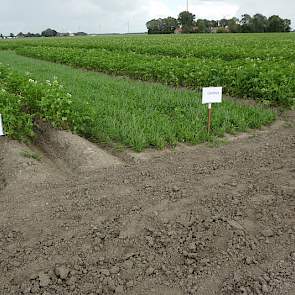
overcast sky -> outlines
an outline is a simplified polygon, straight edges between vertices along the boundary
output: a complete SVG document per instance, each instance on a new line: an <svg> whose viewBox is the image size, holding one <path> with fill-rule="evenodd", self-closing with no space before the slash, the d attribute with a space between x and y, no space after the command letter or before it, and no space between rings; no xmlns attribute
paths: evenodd
<svg viewBox="0 0 295 295"><path fill-rule="evenodd" d="M152 18L171 16L177 17L178 13L186 9L186 0L0 0L0 33L7 34L11 32L16 33L21 32L40 32L49 27L62 32L68 32L84 31L88 33L108 33L112 32L123 33L127 32L129 23L130 32L142 32L146 30L145 23ZM189 0L189 10L195 14L199 18L218 19L239 16L244 13L254 14L258 12L262 13L268 16L275 14L292 19L292 26L295 27L295 0Z"/></svg>

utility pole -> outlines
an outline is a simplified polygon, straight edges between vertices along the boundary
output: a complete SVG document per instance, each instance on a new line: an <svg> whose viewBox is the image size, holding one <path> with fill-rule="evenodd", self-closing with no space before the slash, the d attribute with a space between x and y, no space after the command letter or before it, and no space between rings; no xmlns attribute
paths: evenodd
<svg viewBox="0 0 295 295"><path fill-rule="evenodd" d="M187 0L187 13L189 10L189 0Z"/></svg>
<svg viewBox="0 0 295 295"><path fill-rule="evenodd" d="M130 21L128 21L128 35L130 32Z"/></svg>

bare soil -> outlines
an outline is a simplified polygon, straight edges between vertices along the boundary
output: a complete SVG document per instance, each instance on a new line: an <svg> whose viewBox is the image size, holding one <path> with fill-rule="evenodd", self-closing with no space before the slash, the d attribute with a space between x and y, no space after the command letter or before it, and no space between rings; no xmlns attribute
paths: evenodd
<svg viewBox="0 0 295 295"><path fill-rule="evenodd" d="M111 154L88 142L69 133L51 131L43 134L37 146L27 146L5 139L0 140L0 294L75 294L182 295L186 294L207 295L215 294L228 295L295 294L295 113L291 112L274 125L251 134L228 138L228 143L217 147L181 145L174 150L136 154L128 151Z"/></svg>

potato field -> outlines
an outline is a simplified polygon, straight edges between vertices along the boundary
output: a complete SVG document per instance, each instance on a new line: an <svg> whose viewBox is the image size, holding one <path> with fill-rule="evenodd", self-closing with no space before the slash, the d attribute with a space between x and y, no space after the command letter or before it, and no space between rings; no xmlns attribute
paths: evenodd
<svg viewBox="0 0 295 295"><path fill-rule="evenodd" d="M295 40L293 34L225 34L217 35L154 36L107 36L95 37L24 39L0 41L0 61L10 64L11 71L30 72L26 79L38 80L42 76L43 82L58 79L65 87L65 92L73 95L72 104L67 107L67 116L61 116L72 130L95 141L121 144L140 150L150 146L161 148L181 142L197 143L209 140L213 137L259 127L272 121L275 116L266 106L282 106L289 107L294 104L295 90L295 51L293 47ZM206 132L206 108L200 104L200 88L208 86L223 86L225 94L235 98L218 107L213 122L213 132L210 136ZM256 100L260 105L251 106L234 102L239 98ZM106 73L112 76L93 75L92 71ZM160 83L139 83L132 80L140 80ZM16 86L13 95L17 94L19 90ZM70 66L65 68L59 64ZM43 117L47 115L38 113Z"/></svg>
<svg viewBox="0 0 295 295"><path fill-rule="evenodd" d="M294 82L294 62L295 53L293 49L295 38L292 34L266 34L238 35L207 35L175 36L128 36L75 38L31 40L22 40L14 42L1 42L0 48L15 49L19 55L27 56L70 65L87 69L101 71L118 75L123 75L142 80L148 80L157 81L176 86L182 86L194 88L198 88L210 85L223 86L229 95L274 101L279 103L288 105L294 102L295 87Z"/></svg>

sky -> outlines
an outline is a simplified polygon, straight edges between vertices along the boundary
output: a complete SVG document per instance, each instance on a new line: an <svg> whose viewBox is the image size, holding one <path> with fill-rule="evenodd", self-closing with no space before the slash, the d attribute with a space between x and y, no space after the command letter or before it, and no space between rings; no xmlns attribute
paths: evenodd
<svg viewBox="0 0 295 295"><path fill-rule="evenodd" d="M36 33L49 28L53 28L60 32L72 32L83 31L89 33L127 33L142 32L146 31L145 23L149 20L155 18L171 16L176 17L181 11L186 10L186 0L24 0L0 0L0 33L6 34L22 32L24 33L31 32ZM189 11L193 12L197 18L218 19L224 18L239 17L245 13L251 14L260 13L269 16L276 14L284 18L288 18L292 20L293 27L295 27L295 0L290 0L189 0Z"/></svg>

